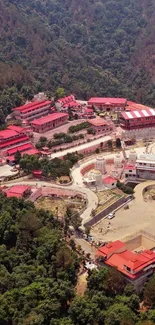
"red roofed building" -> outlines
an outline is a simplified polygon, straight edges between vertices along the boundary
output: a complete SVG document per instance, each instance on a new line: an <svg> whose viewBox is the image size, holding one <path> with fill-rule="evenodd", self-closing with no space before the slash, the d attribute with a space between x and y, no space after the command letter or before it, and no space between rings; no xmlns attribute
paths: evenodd
<svg viewBox="0 0 155 325"><path fill-rule="evenodd" d="M8 198L11 197L18 197L16 198L27 197L31 192L31 188L30 186L22 185L14 185L16 186L12 186L11 188L4 189L3 192L5 192Z"/></svg>
<svg viewBox="0 0 155 325"><path fill-rule="evenodd" d="M39 118L46 115L50 112L51 102L52 101L43 100L41 101L31 102L22 106L14 108L13 110L13 114L16 119L18 120L22 120L31 121L37 118Z"/></svg>
<svg viewBox="0 0 155 325"><path fill-rule="evenodd" d="M55 128L61 126L61 125L66 123L68 119L68 114L66 113L54 113L46 116L32 121L31 124L32 127L34 132L43 133L47 131Z"/></svg>
<svg viewBox="0 0 155 325"><path fill-rule="evenodd" d="M21 128L17 130L12 130L10 127L2 131L0 131L0 153L1 157L4 157L8 155L8 151L11 149L13 149L16 151L19 149L15 149L21 146L26 145L30 146L31 145L29 137L24 133L24 129Z"/></svg>
<svg viewBox="0 0 155 325"><path fill-rule="evenodd" d="M117 184L117 179L113 178L115 177L108 176L104 178L103 177L102 181L105 186L110 189L115 188L116 188Z"/></svg>
<svg viewBox="0 0 155 325"><path fill-rule="evenodd" d="M124 166L124 170L125 178L132 178L133 179L137 177L136 166L132 164L128 164Z"/></svg>
<svg viewBox="0 0 155 325"><path fill-rule="evenodd" d="M93 128L97 135L98 134L105 134L109 133L112 129L111 125L105 120L102 118L97 118L93 119L89 119L87 120L89 123L91 128Z"/></svg>
<svg viewBox="0 0 155 325"><path fill-rule="evenodd" d="M109 112L114 111L124 111L127 104L127 99L123 98L97 98L93 97L95 98L90 98L88 101L88 105L91 106L93 106L101 111Z"/></svg>
<svg viewBox="0 0 155 325"><path fill-rule="evenodd" d="M69 95L71 96L67 96L63 98L58 99L55 104L56 108L60 111L64 111L65 113L70 107L73 111L77 111L76 110L81 108L83 106L78 102L76 101L74 95Z"/></svg>
<svg viewBox="0 0 155 325"><path fill-rule="evenodd" d="M145 109L122 112L121 114L120 121L120 125L124 131L123 137L133 137L138 138L136 137L143 138L152 137L155 133L155 110L151 108Z"/></svg>
<svg viewBox="0 0 155 325"><path fill-rule="evenodd" d="M134 284L138 292L140 290L149 277L149 276L153 274L155 266L155 253L150 250L145 250L140 253L136 253L126 249L126 244L120 241L116 241L106 245L103 247L99 248L96 254L96 259L99 261L103 260L104 264L111 267L116 267L122 274L128 283Z"/></svg>

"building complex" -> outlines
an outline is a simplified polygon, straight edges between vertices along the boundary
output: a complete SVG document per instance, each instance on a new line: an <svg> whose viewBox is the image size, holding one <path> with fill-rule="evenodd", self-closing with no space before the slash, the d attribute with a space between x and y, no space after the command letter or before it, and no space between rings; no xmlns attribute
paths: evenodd
<svg viewBox="0 0 155 325"><path fill-rule="evenodd" d="M47 115L50 111L51 105L51 101L47 100L43 100L41 101L31 102L22 106L17 107L13 109L13 114L14 116L17 120L26 121L24 120L28 121L28 122L40 117L43 116Z"/></svg>
<svg viewBox="0 0 155 325"><path fill-rule="evenodd" d="M127 248L125 243L121 241L117 240L117 241L109 243L104 246L99 248L96 255L96 259L103 263L105 265L109 267L114 267L118 269L118 270L124 277L127 282L134 285L136 287L137 291L141 290L142 286L153 273L155 268L155 254L153 250L143 250L139 253L134 252L128 249Z"/></svg>

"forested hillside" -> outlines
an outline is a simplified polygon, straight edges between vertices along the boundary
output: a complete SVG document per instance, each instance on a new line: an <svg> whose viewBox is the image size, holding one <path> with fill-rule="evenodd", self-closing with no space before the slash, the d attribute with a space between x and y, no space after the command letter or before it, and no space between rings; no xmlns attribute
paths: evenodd
<svg viewBox="0 0 155 325"><path fill-rule="evenodd" d="M94 95L107 96L123 96L150 104L155 105L155 97L154 84L155 78L154 57L155 43L154 39L155 17L155 4L153 0L83 0L10 0L0 0L0 33L1 37L0 50L0 82L1 91L6 87L16 86L19 91L23 85L33 85L34 90L48 90L54 92L58 86L62 85L67 92L71 91L81 98L87 98Z"/></svg>
<svg viewBox="0 0 155 325"><path fill-rule="evenodd" d="M152 277L146 285L143 294L139 297L136 293L133 285L126 285L124 279L118 271L114 269L102 268L88 272L88 278L87 289L83 296L76 295L76 283L81 260L81 270L84 263L84 257L79 258L75 252L75 244L72 238L70 241L70 246L64 241L65 230L68 223L69 214L65 216L65 227L48 211L36 209L33 203L22 199L12 198L7 199L5 195L0 192L0 325L153 325L155 322L155 276ZM139 307L140 297L147 307L146 311L140 312Z"/></svg>

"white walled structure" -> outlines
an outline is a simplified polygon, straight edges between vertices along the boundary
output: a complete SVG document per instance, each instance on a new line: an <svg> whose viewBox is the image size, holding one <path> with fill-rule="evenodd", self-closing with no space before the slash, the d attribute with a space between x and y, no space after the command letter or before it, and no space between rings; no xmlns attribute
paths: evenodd
<svg viewBox="0 0 155 325"><path fill-rule="evenodd" d="M151 154L142 154L144 155L140 155L136 162L137 179L138 178L151 179L155 179L155 155Z"/></svg>
<svg viewBox="0 0 155 325"><path fill-rule="evenodd" d="M114 158L114 164L115 168L121 168L122 166L122 157L120 153L117 153L115 157Z"/></svg>
<svg viewBox="0 0 155 325"><path fill-rule="evenodd" d="M133 139L131 138L138 139L149 139L155 137L155 127L151 127L149 128L150 127L146 128L129 130L123 130L122 134L122 138L123 140L128 139Z"/></svg>
<svg viewBox="0 0 155 325"><path fill-rule="evenodd" d="M135 150L133 149L131 149L129 155L129 159L128 160L129 164L135 164L137 159L137 154Z"/></svg>
<svg viewBox="0 0 155 325"><path fill-rule="evenodd" d="M96 160L95 164L95 168L100 171L102 175L106 174L106 162L104 158L102 157L97 157Z"/></svg>

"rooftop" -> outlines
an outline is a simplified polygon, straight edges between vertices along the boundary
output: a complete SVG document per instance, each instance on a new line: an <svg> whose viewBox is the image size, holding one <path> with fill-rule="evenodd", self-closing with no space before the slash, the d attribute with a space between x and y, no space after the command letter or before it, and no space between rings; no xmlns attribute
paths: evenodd
<svg viewBox="0 0 155 325"><path fill-rule="evenodd" d="M18 135L18 134L15 130L11 130L7 128L7 129L0 131L0 138L1 140L5 140L9 139Z"/></svg>
<svg viewBox="0 0 155 325"><path fill-rule="evenodd" d="M102 179L102 180L104 184L106 184L110 185L114 183L115 181L116 183L116 179L110 176L108 176Z"/></svg>
<svg viewBox="0 0 155 325"><path fill-rule="evenodd" d="M13 125L9 125L7 129L17 131L15 132L20 133L25 132L25 129L19 126Z"/></svg>
<svg viewBox="0 0 155 325"><path fill-rule="evenodd" d="M124 119L127 120L135 119L139 118L150 117L155 116L155 110L151 108L149 108L147 109L137 110L129 112L123 112L121 113Z"/></svg>
<svg viewBox="0 0 155 325"><path fill-rule="evenodd" d="M101 118L96 118L94 119L88 119L87 122L89 122L91 125L96 126L101 126L108 125L108 123L105 119Z"/></svg>
<svg viewBox="0 0 155 325"><path fill-rule="evenodd" d="M9 140L5 142L0 143L0 149L6 148L6 147L17 144L18 143L24 142L29 140L28 136L24 135L22 136L21 136L17 138L10 140Z"/></svg>
<svg viewBox="0 0 155 325"><path fill-rule="evenodd" d="M124 165L124 169L127 170L136 170L136 166L132 164L126 164L128 165Z"/></svg>
<svg viewBox="0 0 155 325"><path fill-rule="evenodd" d="M88 102L89 106L91 103L92 105L95 104L111 105L124 104L125 106L127 99L123 98L108 98L110 97L104 98L99 98L101 97L97 98L93 97L89 99Z"/></svg>
<svg viewBox="0 0 155 325"><path fill-rule="evenodd" d="M22 185L16 185L14 186L13 186L10 188L5 189L4 192L6 193L7 197L12 197L14 196L19 198L20 197L26 192L24 191L30 190L31 188L30 186Z"/></svg>
<svg viewBox="0 0 155 325"><path fill-rule="evenodd" d="M115 241L102 247L98 249L96 256L96 257L103 256L105 259L105 264L115 267L117 267L118 270L126 275L131 278L135 278L139 272L143 270L150 265L155 262L155 254L153 251L149 250L145 250L142 252L138 254L129 250L126 249L125 243L124 243L120 241Z"/></svg>
<svg viewBox="0 0 155 325"><path fill-rule="evenodd" d="M52 113L54 114L50 114L44 117L42 117L38 119L33 120L31 123L33 125L43 125L47 123L49 123L63 117L67 117L69 115L66 113Z"/></svg>
<svg viewBox="0 0 155 325"><path fill-rule="evenodd" d="M37 101L28 103L24 105L14 108L13 107L13 111L15 110L19 111L23 113L25 113L31 110L34 110L40 107L45 107L43 106L51 104L51 101L41 100L43 101Z"/></svg>

